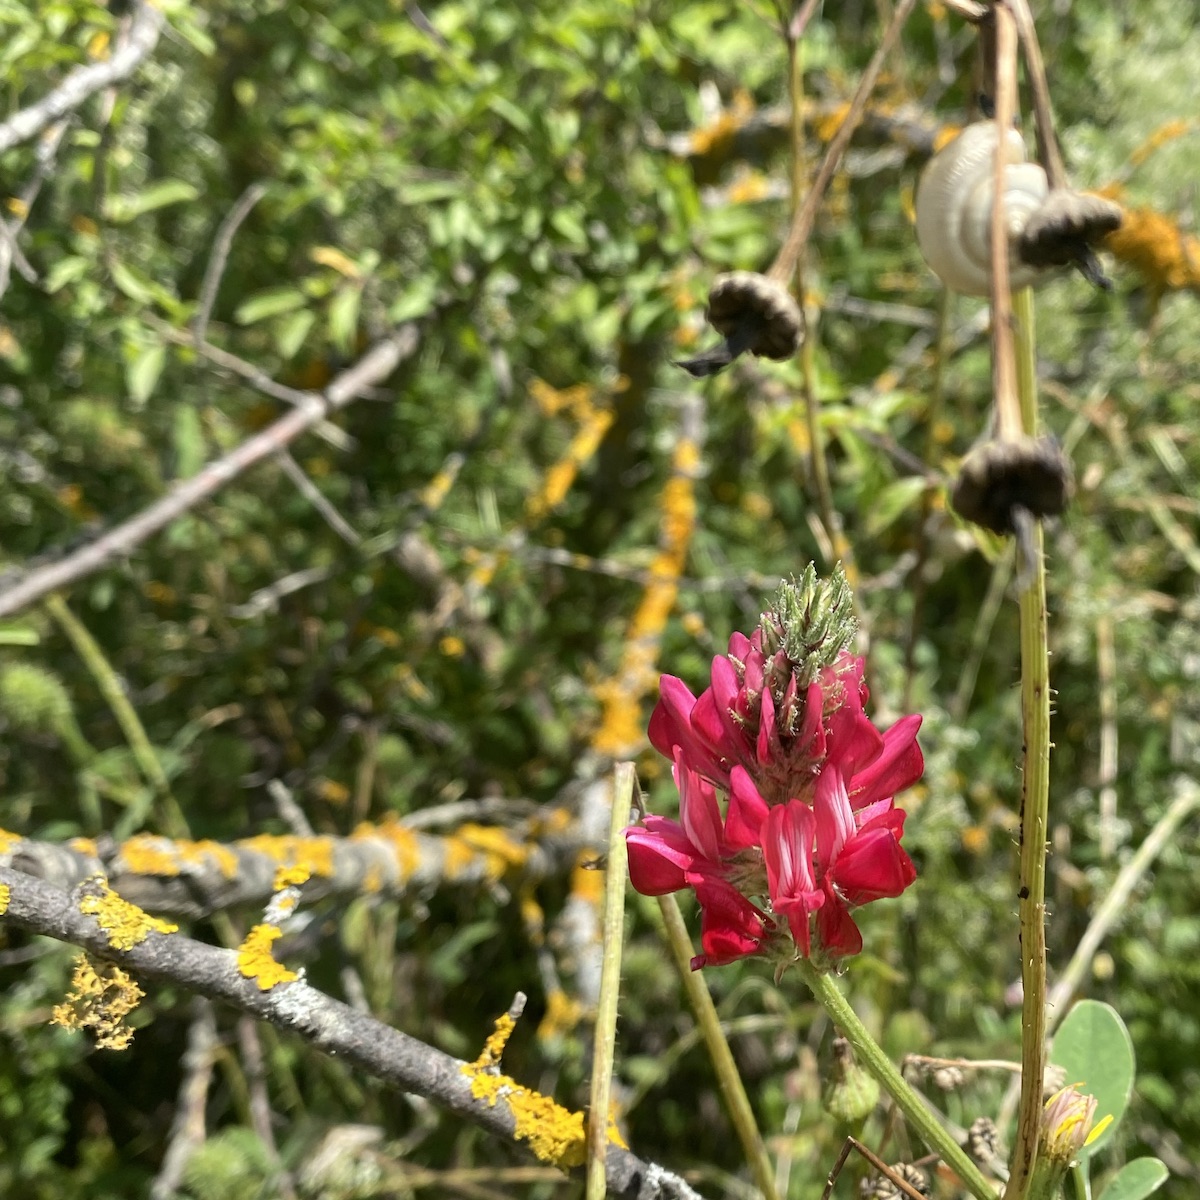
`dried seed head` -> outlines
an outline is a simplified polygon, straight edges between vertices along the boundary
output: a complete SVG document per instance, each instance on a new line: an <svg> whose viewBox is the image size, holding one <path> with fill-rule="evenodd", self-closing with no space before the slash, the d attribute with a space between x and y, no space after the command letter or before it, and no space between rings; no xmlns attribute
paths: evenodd
<svg viewBox="0 0 1200 1200"><path fill-rule="evenodd" d="M968 1152L975 1161L985 1166L997 1157L1000 1146L999 1133L994 1121L986 1116L981 1116L972 1123L968 1132L967 1145Z"/></svg>
<svg viewBox="0 0 1200 1200"><path fill-rule="evenodd" d="M909 1200L907 1193L903 1192L892 1180L885 1176L870 1180L864 1180L861 1193L862 1200ZM931 1192L928 1178L924 1171L912 1164L900 1162L891 1165L891 1170L921 1196L929 1196Z"/></svg>
<svg viewBox="0 0 1200 1200"><path fill-rule="evenodd" d="M933 1081L936 1087L945 1092L954 1091L961 1087L965 1079L963 1070L956 1066L944 1066L936 1069L933 1073Z"/></svg>
<svg viewBox="0 0 1200 1200"><path fill-rule="evenodd" d="M1123 218L1120 206L1100 196L1061 188L1051 190L1046 200L1029 219L1019 239L1019 254L1023 261L1032 266L1062 266L1075 264L1085 249L1098 243L1103 237L1120 227Z"/></svg>
<svg viewBox="0 0 1200 1200"><path fill-rule="evenodd" d="M802 311L784 287L768 277L754 272L738 271L718 276L710 290L706 319L724 338L720 346L677 364L697 377L718 373L744 352L778 360L788 359L796 351L802 339L804 326Z"/></svg>
<svg viewBox="0 0 1200 1200"><path fill-rule="evenodd" d="M998 534L1012 533L1016 530L1015 510L1022 508L1036 518L1057 515L1064 510L1069 499L1072 481L1070 468L1056 439L1023 437L1013 441L990 440L970 452L964 460L951 490L951 504L961 516Z"/></svg>
<svg viewBox="0 0 1200 1200"><path fill-rule="evenodd" d="M757 336L747 352L777 360L787 359L794 354L800 343L804 326L800 309L786 289L766 276L745 270L720 275L714 282L710 291L706 315L709 322L725 337L732 337L745 322L758 326Z"/></svg>

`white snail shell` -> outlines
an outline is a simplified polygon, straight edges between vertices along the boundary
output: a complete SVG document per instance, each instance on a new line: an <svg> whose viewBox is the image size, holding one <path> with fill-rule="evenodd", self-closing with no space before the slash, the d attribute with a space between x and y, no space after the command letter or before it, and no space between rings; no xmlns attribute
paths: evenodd
<svg viewBox="0 0 1200 1200"><path fill-rule="evenodd" d="M917 241L927 263L948 288L965 295L986 296L990 291L991 271L990 231L994 192L994 156L998 139L995 121L979 121L968 126L928 162L919 181L916 198ZM1009 242L1010 286L1014 289L1030 286L1046 276L1047 271L1022 264L1016 257L1015 243L1032 213L1044 203L1049 191L1047 177L1040 165L1026 162L1024 140L1015 129L1005 135L1005 153L1010 165L1006 168L1003 208Z"/></svg>

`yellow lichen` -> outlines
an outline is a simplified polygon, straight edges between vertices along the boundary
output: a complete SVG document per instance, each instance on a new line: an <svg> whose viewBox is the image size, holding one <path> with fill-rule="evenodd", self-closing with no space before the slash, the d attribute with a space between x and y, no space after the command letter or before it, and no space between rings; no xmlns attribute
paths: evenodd
<svg viewBox="0 0 1200 1200"><path fill-rule="evenodd" d="M50 1022L69 1029L93 1029L96 1048L121 1050L130 1045L134 1031L127 1025L127 1018L144 996L143 991L127 973L113 964L95 962L83 953L76 959L71 989L65 1002L54 1007Z"/></svg>
<svg viewBox="0 0 1200 1200"><path fill-rule="evenodd" d="M79 854L91 857L96 857L98 849L95 839L84 837L75 837L67 840L67 845L69 849Z"/></svg>
<svg viewBox="0 0 1200 1200"><path fill-rule="evenodd" d="M20 835L14 834L0 828L0 855L7 853L23 840Z"/></svg>
<svg viewBox="0 0 1200 1200"><path fill-rule="evenodd" d="M239 973L244 977L254 980L262 991L266 991L279 984L297 980L300 976L276 961L271 950L272 943L282 935L278 927L267 924L253 926L237 950L237 962Z"/></svg>
<svg viewBox="0 0 1200 1200"><path fill-rule="evenodd" d="M334 874L333 858L334 840L327 837L302 837L290 835L277 836L265 834L237 841L236 846L242 850L262 854L283 866L304 865L314 877L329 878Z"/></svg>
<svg viewBox="0 0 1200 1200"><path fill-rule="evenodd" d="M604 894L606 871L595 868L593 856L583 854L571 874L570 885L571 896L597 906L601 903Z"/></svg>
<svg viewBox="0 0 1200 1200"><path fill-rule="evenodd" d="M0 884L0 916L7 912L11 897L11 888L6 884Z"/></svg>
<svg viewBox="0 0 1200 1200"><path fill-rule="evenodd" d="M100 927L107 935L108 944L114 949L128 950L144 941L151 933L168 934L177 931L178 926L173 923L153 917L112 891L103 875L94 875L80 885L79 912L95 917Z"/></svg>
<svg viewBox="0 0 1200 1200"><path fill-rule="evenodd" d="M546 1012L537 1030L537 1038L541 1041L551 1040L569 1034L582 1019L584 1010L579 1001L568 995L562 988L556 988L547 994L547 1005Z"/></svg>
<svg viewBox="0 0 1200 1200"><path fill-rule="evenodd" d="M1156 293L1187 288L1200 290L1200 238L1184 232L1172 217L1150 208L1124 208L1121 226L1105 238L1104 247L1118 259L1138 271ZM1099 193L1113 199L1119 199L1120 187L1110 185Z"/></svg>
<svg viewBox="0 0 1200 1200"><path fill-rule="evenodd" d="M167 839L159 835L137 835L123 842L120 848L120 860L125 868L134 874L172 878L184 873L188 866L206 867L212 864L224 879L231 879L237 874L238 862L236 853L229 848L209 839L196 841Z"/></svg>
<svg viewBox="0 0 1200 1200"><path fill-rule="evenodd" d="M581 415L581 427L574 436L562 458L548 470L541 488L526 500L526 515L531 520L543 519L564 500L580 469L593 457L614 419L614 415L610 410L590 408Z"/></svg>
<svg viewBox="0 0 1200 1200"><path fill-rule="evenodd" d="M276 869L273 884L273 891L278 892L291 887L297 887L308 881L310 874L308 868L302 865L282 866Z"/></svg>
<svg viewBox="0 0 1200 1200"><path fill-rule="evenodd" d="M445 839L444 873L447 879L452 880L461 877L467 868L482 858L484 873L489 880L499 880L512 868L522 866L528 857L528 849L512 839L506 831L500 828L467 823Z"/></svg>
<svg viewBox="0 0 1200 1200"><path fill-rule="evenodd" d="M584 1114L566 1109L548 1097L524 1087L511 1078L497 1072L503 1049L516 1024L508 1013L498 1018L478 1060L461 1066L462 1072L470 1077L472 1095L492 1106L503 1099L513 1116L516 1140L527 1142L536 1157L565 1171L584 1164L587 1152ZM625 1149L625 1145L610 1114L607 1130L608 1141Z"/></svg>
<svg viewBox="0 0 1200 1200"><path fill-rule="evenodd" d="M417 834L401 825L394 816L389 815L377 825L362 823L352 833L351 838L355 840L380 840L390 848L395 861L398 881L402 883L412 876L421 863L420 844Z"/></svg>

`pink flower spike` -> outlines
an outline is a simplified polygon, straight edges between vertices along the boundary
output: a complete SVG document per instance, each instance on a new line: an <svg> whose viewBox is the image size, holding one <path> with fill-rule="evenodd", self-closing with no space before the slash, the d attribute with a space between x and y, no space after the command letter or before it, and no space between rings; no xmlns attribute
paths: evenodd
<svg viewBox="0 0 1200 1200"><path fill-rule="evenodd" d="M701 944L704 953L691 960L693 971L705 966L722 965L756 953L773 927L768 917L730 884L722 880L707 879L696 883L695 890L702 909Z"/></svg>
<svg viewBox="0 0 1200 1200"><path fill-rule="evenodd" d="M824 904L825 896L814 880L812 860L815 826L815 820L811 809L801 801L793 800L770 809L764 830L763 851L772 905L776 911L787 917L793 938L801 954L806 957L810 954L810 915Z"/></svg>

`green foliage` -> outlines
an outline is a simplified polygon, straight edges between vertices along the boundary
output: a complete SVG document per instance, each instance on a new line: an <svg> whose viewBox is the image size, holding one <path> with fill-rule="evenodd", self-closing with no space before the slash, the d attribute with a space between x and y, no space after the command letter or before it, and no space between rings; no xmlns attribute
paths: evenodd
<svg viewBox="0 0 1200 1200"><path fill-rule="evenodd" d="M671 363L699 339L705 294L715 272L769 262L787 218L786 55L765 7L701 0L459 0L424 4L173 0L160 6L171 27L135 78L89 100L65 129L16 242L36 279L13 267L0 306L0 574L140 511L290 409L194 347L191 334L219 229L253 184L266 190L232 236L207 328L211 343L293 390L319 389L397 322L417 322L421 347L391 380L291 448L296 464L356 535L339 533L279 464L267 462L68 595L135 707L194 836L227 839L284 827L266 785L283 780L320 833L481 797L554 804L589 770L600 683L616 671L660 535L661 500L687 382ZM945 514L944 480L986 423L990 367L972 305L950 304L939 340L939 292L918 258L905 206L919 163L901 146L864 131L826 206L806 265L805 286L821 307L813 354L835 504L856 560L875 714L922 711L926 778L903 802L920 884L863 916L869 951L848 970L853 1001L892 1052L1013 1059L1021 1028L1007 985L1018 976L1013 829L1020 800L1016 625L995 550ZM1038 294L1046 425L1070 450L1078 486L1070 512L1048 534L1054 686L1050 963L1064 965L1120 868L1169 805L1175 778L1200 756L1200 607L1196 592L1200 306L1194 293L1167 295L1156 311L1133 272L1115 266L1113 294L1064 278ZM95 1055L41 1021L67 980L59 958L14 936L0 950L0 1193L54 1197L144 1194L162 1159L188 1026L186 998L154 988L149 1022L126 1055ZM338 994L356 980L376 1015L469 1058L519 989L531 1000L504 1067L578 1108L587 1096L583 1027L548 1047L535 1037L557 933L536 946L505 892L452 889L400 902L318 906L297 954L315 984ZM695 536L657 663L696 687L732 629L751 630L779 580L824 557L797 366L748 362L705 385ZM1184 1166L1200 1157L1200 903L1195 822L1181 830L1137 890L1082 989L1124 1016L1142 1073L1107 1152L1128 1162L1103 1195L1130 1200L1157 1177L1150 1153ZM1183 133L1132 166L1131 157L1167 119L1191 117L1200 38L1187 5L1157 0L1126 8L1082 0L1039 15L1071 172L1088 187L1122 179L1132 200L1180 215L1191 203L1197 133ZM162 831L162 812L94 678L38 609L0 629L0 826L35 836ZM639 906L626 959L618 1072L635 1093L624 1119L634 1149L672 1166L744 1169L647 912ZM817 1194L839 1146L819 1103L830 1052L807 998L744 964L708 973L761 1120L790 1155L792 1196ZM299 1161L316 1126L373 1122L433 1170L496 1163L496 1147L451 1118L430 1116L320 1055L264 1039L268 1095ZM1 119L34 102L119 35L120 5L0 2ZM934 4L914 16L878 111L961 121L974 47ZM193 1196L270 1194L272 1167L246 1129L245 1081L230 1055L213 1078L206 1115L212 1136L187 1184ZM805 40L805 88L820 108L844 99L878 39L875 5L827 4ZM542 384L612 410L613 425L561 504L534 525L525 507L579 431L576 415L538 401ZM978 1072L961 1091L934 1097L961 1126L998 1109L1005 1085ZM41 168L34 141L4 155L5 197L17 197ZM678 151L676 140L742 110L755 120L730 140ZM647 752L638 763L654 811L676 803L666 765ZM568 884L548 879L534 897L553 924ZM447 467L455 478L439 503L424 490ZM876 1112L863 1132L876 1145L893 1131ZM1173 1200L1195 1194L1186 1174L1162 1185ZM1115 782L1101 775L1102 747L1116 747ZM809 127L808 173L824 144ZM715 1175L704 1194L736 1194Z"/></svg>

